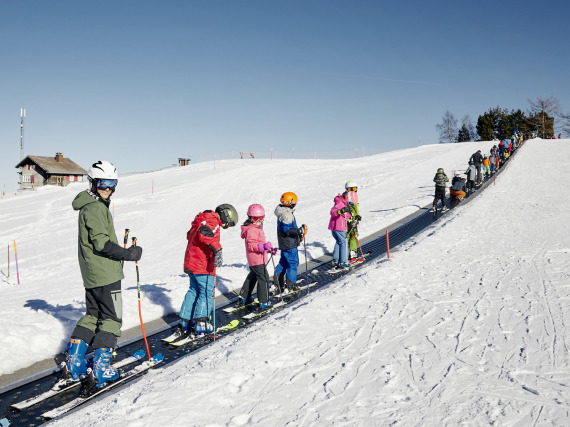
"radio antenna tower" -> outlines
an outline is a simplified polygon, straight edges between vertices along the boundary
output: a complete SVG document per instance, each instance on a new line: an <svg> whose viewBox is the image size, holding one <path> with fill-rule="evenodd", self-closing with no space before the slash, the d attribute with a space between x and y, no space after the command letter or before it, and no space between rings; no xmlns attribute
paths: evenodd
<svg viewBox="0 0 570 427"><path fill-rule="evenodd" d="M23 108L21 108L21 122L20 129L21 127L20 144L20 161L23 160L23 146L24 126L24 119L26 114L26 110Z"/></svg>

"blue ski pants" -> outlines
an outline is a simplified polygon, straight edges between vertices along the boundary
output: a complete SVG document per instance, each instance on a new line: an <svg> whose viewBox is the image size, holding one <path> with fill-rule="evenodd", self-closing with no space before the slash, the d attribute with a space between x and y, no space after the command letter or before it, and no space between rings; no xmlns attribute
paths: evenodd
<svg viewBox="0 0 570 427"><path fill-rule="evenodd" d="M201 318L210 318L211 313L213 306L213 294L214 276L206 274L190 274L189 277L190 283L189 288L186 294L181 307L179 317L189 323L194 319Z"/></svg>
<svg viewBox="0 0 570 427"><path fill-rule="evenodd" d="M293 247L292 249L282 250L280 258L279 263L275 269L275 275L280 276L285 269L286 271L286 277L292 284L296 284L297 280L297 272L299 264L298 249Z"/></svg>
<svg viewBox="0 0 570 427"><path fill-rule="evenodd" d="M347 249L347 239L345 231L331 230L333 236L335 240L335 244L333 254L333 259L339 264L345 264L348 262Z"/></svg>

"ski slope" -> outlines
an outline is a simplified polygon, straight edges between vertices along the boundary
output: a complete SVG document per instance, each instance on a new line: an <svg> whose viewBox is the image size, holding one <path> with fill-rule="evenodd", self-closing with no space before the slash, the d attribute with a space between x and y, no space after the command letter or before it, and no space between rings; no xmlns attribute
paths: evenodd
<svg viewBox="0 0 570 427"><path fill-rule="evenodd" d="M108 426L184 425L460 425L569 425L570 396L569 344L570 242L566 229L570 214L570 198L563 188L570 159L570 140L528 141L493 185L471 203L459 207L392 253L391 260L379 259L270 317L165 367L153 371L130 386L56 422L52 425ZM164 171L154 176L155 194L150 196L151 176L141 175L121 179L115 200L116 229L129 227L145 251L141 263L144 317L149 319L177 309L187 288L187 278L181 274L186 230L195 212L223 202L233 203L241 214L251 202L262 203L268 212L265 228L269 239L275 240L273 210L282 191L294 191L299 195L298 222L309 224L308 257L317 257L332 249L333 240L327 227L332 198L347 179L358 180L363 235L367 235L431 202L433 195L432 177L438 167L464 170L469 157L477 148L488 152L491 142L420 147L347 161L232 161L208 165ZM36 194L2 202L2 240L28 241L34 229L38 241L35 245L18 244L22 285L2 277L1 292L8 297L0 324L0 354L15 369L51 351L61 351L76 319L81 315L83 294L75 257L76 216L68 206L79 188L41 190ZM225 289L239 288L246 274L244 249L235 228L222 234L225 263L218 271ZM125 327L138 323L134 281L128 265L124 285ZM46 210L33 216L26 207L32 202Z"/></svg>

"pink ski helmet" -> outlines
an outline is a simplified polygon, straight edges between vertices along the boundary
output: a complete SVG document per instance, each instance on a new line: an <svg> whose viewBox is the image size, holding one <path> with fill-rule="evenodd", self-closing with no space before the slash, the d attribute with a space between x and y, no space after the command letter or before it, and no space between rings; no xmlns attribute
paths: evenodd
<svg viewBox="0 0 570 427"><path fill-rule="evenodd" d="M265 216L265 212L263 206L259 204L253 204L248 207L247 215L250 217L263 217Z"/></svg>

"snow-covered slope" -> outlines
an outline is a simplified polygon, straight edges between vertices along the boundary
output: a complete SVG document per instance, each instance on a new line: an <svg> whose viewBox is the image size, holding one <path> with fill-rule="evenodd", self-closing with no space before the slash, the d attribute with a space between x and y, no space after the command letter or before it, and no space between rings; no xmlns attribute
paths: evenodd
<svg viewBox="0 0 570 427"><path fill-rule="evenodd" d="M103 420L106 426L187 425L355 425L364 426L521 425L560 426L569 424L570 392L570 303L570 240L565 226L570 220L570 199L562 184L569 177L570 141L529 141L497 181L472 203L461 206L393 253L390 260L377 260L273 316L166 367L157 369L132 385L53 424L56 426L98 426ZM386 211L405 203L403 198L389 205L389 199L374 198L388 178L381 179L372 192L373 170L360 166L357 178L369 183L361 200L383 200L384 206L366 206L367 218L379 226L389 220ZM429 179L414 178L413 173L431 174L432 168L419 161L416 169L406 164L406 179L394 179L394 183L418 180L415 191L405 184L401 190L422 204L429 200ZM441 147L421 148L426 159ZM325 231L311 229L330 247ZM324 195L311 204L329 205ZM382 156L376 158L380 170L386 170ZM454 161L435 160L450 169ZM231 256L240 256L236 245Z"/></svg>
<svg viewBox="0 0 570 427"><path fill-rule="evenodd" d="M112 206L119 240L125 228L129 228L145 251L140 264L144 320L148 321L178 310L189 282L182 270L187 231L193 218L199 211L212 208L221 203L232 203L244 217L248 204L261 202L267 210L265 229L268 239L275 241L275 219L273 211L284 191L296 191L300 200L296 213L298 222L309 225L307 250L309 257L317 257L333 248L333 240L327 228L332 199L343 187L345 181L351 179L359 183L360 206L363 219L360 233L365 236L390 224L432 201L433 176L437 167L444 167L450 175L453 169L465 170L468 158L477 149L488 150L492 142L426 146L348 160L236 160L202 164L121 178ZM49 188L0 201L0 269L0 289L3 309L0 317L0 375L29 365L63 350L76 321L84 313L84 293L77 260L77 214L70 206L75 195L87 186L83 183L61 188ZM247 273L243 242L239 236L239 227L222 232L225 265L219 269L218 287L223 291L240 287ZM125 265L124 296L124 328L136 326L138 322L135 270L133 264ZM7 278L7 246L16 239L21 284L17 285L13 252L11 255L10 278Z"/></svg>

